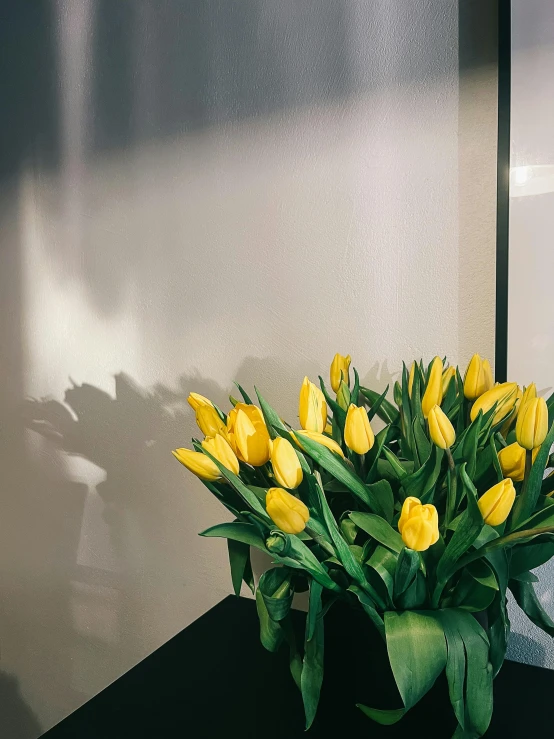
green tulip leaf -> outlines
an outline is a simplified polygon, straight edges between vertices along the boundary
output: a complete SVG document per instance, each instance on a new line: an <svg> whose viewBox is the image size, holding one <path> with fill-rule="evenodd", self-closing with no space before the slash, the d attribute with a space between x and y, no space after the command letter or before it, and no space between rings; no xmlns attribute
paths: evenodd
<svg viewBox="0 0 554 739"><path fill-rule="evenodd" d="M554 535L550 534L544 534L526 543L513 548L510 560L510 577L515 577L520 574L536 568L550 560L554 555Z"/></svg>
<svg viewBox="0 0 554 739"><path fill-rule="evenodd" d="M428 460L432 450L432 445L426 435L421 421L416 417L413 422L413 433L415 445L417 452L417 456L420 461L420 467L423 463L423 460Z"/></svg>
<svg viewBox="0 0 554 739"><path fill-rule="evenodd" d="M418 571L410 584L405 591L396 597L396 603L398 608L402 610L416 610L424 607L427 599L427 589L426 580L422 572Z"/></svg>
<svg viewBox="0 0 554 739"><path fill-rule="evenodd" d="M293 436L281 420L277 413L268 402L264 399L256 388L255 388L265 422L272 439L280 436L291 442L299 460L304 474L311 474L310 468L303 454L298 448Z"/></svg>
<svg viewBox="0 0 554 739"><path fill-rule="evenodd" d="M377 463L381 454L382 449L387 442L389 434L390 426L387 426L377 433L375 437L375 441L373 446L366 455L366 459L365 460L368 470L366 478L366 483L370 483L374 481L378 475L377 468Z"/></svg>
<svg viewBox="0 0 554 739"><path fill-rule="evenodd" d="M508 616L506 594L508 583L508 558L505 550L501 549L487 553L487 561L492 567L498 586L498 591L492 603L487 609L488 625L488 634L490 645L490 659L493 669L493 678L497 675L504 661L507 648L508 637L510 632L510 625Z"/></svg>
<svg viewBox="0 0 554 739"><path fill-rule="evenodd" d="M532 466L528 481L522 492L517 498L514 506L512 520L512 527L518 527L520 523L532 515L536 507L541 490L545 467L550 454L550 450L554 442L554 421L538 453Z"/></svg>
<svg viewBox="0 0 554 739"><path fill-rule="evenodd" d="M417 572L421 564L421 560L418 552L404 547L399 554L395 571L394 588L395 595L398 596L406 591L415 579Z"/></svg>
<svg viewBox="0 0 554 739"><path fill-rule="evenodd" d="M349 515L350 519L361 529L378 542L398 554L403 550L404 544L401 535L386 521L382 517L373 514L358 512L351 512Z"/></svg>
<svg viewBox="0 0 554 739"><path fill-rule="evenodd" d="M222 475L231 485L240 496L260 518L271 527L272 523L268 516L264 506L261 503L256 494L251 491L248 486L244 484L240 478L222 464L209 452L198 444L193 445L199 451L203 452L217 467Z"/></svg>
<svg viewBox="0 0 554 739"><path fill-rule="evenodd" d="M272 554L275 562L297 569L305 570L319 583L324 587L339 593L341 589L329 575L327 571L319 561L311 550L297 536L289 536L290 550L286 556Z"/></svg>
<svg viewBox="0 0 554 739"><path fill-rule="evenodd" d="M493 702L492 683L492 667L489 661L489 643L486 633L471 615L457 609L446 609L439 612L438 617L442 624L446 638L448 651L446 671L451 701L458 721L468 736L481 736L487 731L492 715Z"/></svg>
<svg viewBox="0 0 554 739"><path fill-rule="evenodd" d="M527 616L531 622L550 636L554 637L554 622L544 610L539 600L531 583L523 582L511 579L509 585L510 589L514 596L519 606Z"/></svg>
<svg viewBox="0 0 554 739"><path fill-rule="evenodd" d="M519 525L516 530L531 529L547 526L554 525L554 500L550 498L545 498L543 502L544 507L531 516L531 517Z"/></svg>
<svg viewBox="0 0 554 739"><path fill-rule="evenodd" d="M394 591L395 573L397 565L398 557L387 548L383 546L378 545L367 561L367 566L375 570L383 582L391 603L394 603Z"/></svg>
<svg viewBox="0 0 554 739"><path fill-rule="evenodd" d="M269 617L274 621L278 622L283 620L288 614L291 607L294 594L291 585L291 572L286 568L283 567L279 568L272 568L263 573L258 584L258 588L264 600Z"/></svg>
<svg viewBox="0 0 554 739"><path fill-rule="evenodd" d="M483 528L484 522L477 503L477 492L466 472L466 463L460 469L460 474L467 502L467 506L437 566L437 584L433 598L434 605L438 606L440 596L443 588L450 576L455 572L457 563L461 556L473 545Z"/></svg>
<svg viewBox="0 0 554 739"><path fill-rule="evenodd" d="M364 611L369 617L376 628L382 637L385 638L385 631L383 619L379 614L375 607L375 603L368 594L357 585L349 585L348 591L352 592L358 599Z"/></svg>
<svg viewBox="0 0 554 739"><path fill-rule="evenodd" d="M393 424L397 422L399 418L399 412L396 407L385 398L383 398L378 406L377 415L387 424ZM360 386L360 392L366 399L371 410L383 394L364 387Z"/></svg>
<svg viewBox="0 0 554 739"><path fill-rule="evenodd" d="M248 578L247 568L250 563L250 545L230 538L227 539L228 552L233 588L235 595L240 596L243 579Z"/></svg>
<svg viewBox="0 0 554 739"><path fill-rule="evenodd" d="M386 446L383 447L383 452L386 458L392 469L393 473L397 480L401 481L408 476L408 472L403 465L396 455Z"/></svg>
<svg viewBox="0 0 554 739"><path fill-rule="evenodd" d="M322 445L306 436L301 436L302 447L313 460L344 485L374 512L384 517L391 515L388 495L381 501L381 494L385 488L366 485L337 455Z"/></svg>
<svg viewBox="0 0 554 739"><path fill-rule="evenodd" d="M251 405L253 405L253 402L247 393L239 383L235 381L234 383L236 387L237 387L243 398L244 403Z"/></svg>
<svg viewBox="0 0 554 739"><path fill-rule="evenodd" d="M310 589L308 614L306 628L305 649L301 679L301 689L306 721L306 730L310 728L316 715L323 680L324 664L323 660L324 654L324 623L321 598L321 589L312 582Z"/></svg>
<svg viewBox="0 0 554 739"><path fill-rule="evenodd" d="M402 719L406 712L405 709L399 709L385 710L375 709L358 703L356 705L364 714L378 723L387 726L395 724Z"/></svg>
<svg viewBox="0 0 554 739"><path fill-rule="evenodd" d="M229 486L203 480L201 481L208 490L238 519L240 515L239 512L243 505L243 502L234 489Z"/></svg>
<svg viewBox="0 0 554 739"><path fill-rule="evenodd" d="M445 667L447 659L447 652L444 631L435 612L408 611L401 612L387 611L384 615L387 649L393 674L406 711L415 705L430 689L439 675Z"/></svg>
<svg viewBox="0 0 554 739"><path fill-rule="evenodd" d="M354 384L351 393L351 401L355 406L359 405L359 396L360 386L359 375L355 367L353 367L354 380Z"/></svg>
<svg viewBox="0 0 554 739"><path fill-rule="evenodd" d="M418 470L403 478L401 484L407 496L412 496L420 499L424 503L431 502L435 487L441 472L441 468L444 451L437 446L433 445L428 458L424 464Z"/></svg>
<svg viewBox="0 0 554 739"><path fill-rule="evenodd" d="M375 416L379 414L379 411L383 404L386 400L386 396L389 389L389 385L387 385L385 389L381 394L371 406L368 412L368 418L370 422L372 421Z"/></svg>
<svg viewBox="0 0 554 739"><path fill-rule="evenodd" d="M226 538L252 546L266 553L268 553L263 539L254 525L241 522L230 522L216 525L211 527L200 533L200 536L211 537Z"/></svg>
<svg viewBox="0 0 554 739"><path fill-rule="evenodd" d="M265 649L271 652L276 652L283 641L284 635L279 623L273 621L270 617L263 597L261 592L258 587L255 598L260 627L260 640Z"/></svg>
<svg viewBox="0 0 554 739"><path fill-rule="evenodd" d="M320 486L316 484L316 488L319 500L319 507L322 512L326 528L333 545L337 553L338 558L344 567L347 573L355 580L360 583L364 582L365 578L362 567L342 535L331 511L326 498Z"/></svg>

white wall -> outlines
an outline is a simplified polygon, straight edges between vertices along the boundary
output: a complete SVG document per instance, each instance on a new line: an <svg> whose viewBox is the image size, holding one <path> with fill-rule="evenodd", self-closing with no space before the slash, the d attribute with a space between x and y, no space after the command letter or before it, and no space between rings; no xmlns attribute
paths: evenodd
<svg viewBox="0 0 554 739"><path fill-rule="evenodd" d="M17 678L22 716L28 706L45 729L160 645L230 591L225 543L200 539L196 533L225 517L217 502L171 458L170 449L188 443L195 424L184 399L191 388L223 404L235 378L250 388L254 383L292 421L302 376L326 372L334 351L350 352L364 382L382 389L405 358L446 354L464 364L475 350L493 358L496 119L494 4L465 3L459 19L455 0L311 2L257 0L196 5L177 2L116 3L60 0L44 29L55 38L53 58L36 70L43 91L27 91L58 112L48 126L37 118L38 129L4 177L0 199L3 249L1 338L2 412L0 547L2 671ZM41 109L37 102L23 118L30 128ZM25 737L37 735L31 720Z"/></svg>
<svg viewBox="0 0 554 739"><path fill-rule="evenodd" d="M554 127L554 97L552 93L552 82L554 75L554 10L549 0L512 0L511 184L510 201L508 370L511 378L525 384L535 380L540 391L547 395L554 389L554 298L551 278L554 271L554 141L552 135ZM554 652L551 638L534 627L514 605L511 616L513 631L520 635L512 639L510 656L554 669ZM548 613L554 618L554 565L550 563L539 569L540 583L535 587Z"/></svg>

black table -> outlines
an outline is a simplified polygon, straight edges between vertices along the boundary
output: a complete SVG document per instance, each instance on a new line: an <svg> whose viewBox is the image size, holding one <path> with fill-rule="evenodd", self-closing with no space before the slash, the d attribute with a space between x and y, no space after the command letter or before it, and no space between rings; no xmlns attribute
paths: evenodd
<svg viewBox="0 0 554 739"><path fill-rule="evenodd" d="M381 727L366 718L355 706L356 701L383 708L393 708L401 705L391 676L386 669L386 658L380 640L373 640L372 628L368 627L369 650L359 648L359 635L341 628L341 611L332 607L325 620L326 673L318 715L310 732L305 734L301 697L288 671L288 652L284 646L278 654L267 653L259 642L255 602L230 596L200 618L43 736L49 739L161 739L177 737L196 739L223 737L246 739L318 739L322 737L369 737L375 739L425 735L426 739L450 739L455 726L445 681L439 679L431 692L394 727ZM487 739L553 736L554 671L507 661L495 681L495 711ZM294 612L295 627L302 629L305 614Z"/></svg>

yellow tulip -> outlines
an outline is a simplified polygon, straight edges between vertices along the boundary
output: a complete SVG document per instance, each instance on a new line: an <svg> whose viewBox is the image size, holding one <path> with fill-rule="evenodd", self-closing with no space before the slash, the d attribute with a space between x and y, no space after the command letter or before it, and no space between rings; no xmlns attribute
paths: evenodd
<svg viewBox="0 0 554 739"><path fill-rule="evenodd" d="M212 437L218 434L222 434L226 437L227 431L226 426L212 405L199 405L196 411L196 421L198 426L205 436Z"/></svg>
<svg viewBox="0 0 554 739"><path fill-rule="evenodd" d="M188 397L187 400L189 404L196 413L198 407L203 406L213 407L212 402L207 398L197 393L191 392Z"/></svg>
<svg viewBox="0 0 554 739"><path fill-rule="evenodd" d="M219 470L213 461L208 458L205 454L184 448L180 448L171 452L179 462L201 479L212 482L218 480L221 476Z"/></svg>
<svg viewBox="0 0 554 739"><path fill-rule="evenodd" d="M491 526L497 526L503 523L507 518L511 510L514 503L516 494L512 479L508 478L501 481L492 487L485 493L481 497L477 502L485 523Z"/></svg>
<svg viewBox="0 0 554 739"><path fill-rule="evenodd" d="M435 405L440 405L442 401L442 374L443 366L442 361L437 355L432 363L426 388L422 400L422 409L424 417L427 418L430 411Z"/></svg>
<svg viewBox="0 0 554 739"><path fill-rule="evenodd" d="M522 408L518 416L516 424L516 438L519 444L527 450L531 450L540 446L543 442L548 432L548 408L543 397L530 399Z"/></svg>
<svg viewBox="0 0 554 739"><path fill-rule="evenodd" d="M322 391L309 381L308 377L305 377L301 388L299 400L299 414L300 424L304 430L321 433L325 430L327 419L327 406Z"/></svg>
<svg viewBox="0 0 554 739"><path fill-rule="evenodd" d="M351 361L350 355L344 356L338 353L334 357L330 369L330 379L333 390L336 394L338 392L340 385L342 379L348 386L349 382L349 368Z"/></svg>
<svg viewBox="0 0 554 739"><path fill-rule="evenodd" d="M332 425L329 423L327 423L324 430L324 433L330 436L332 436Z"/></svg>
<svg viewBox="0 0 554 739"><path fill-rule="evenodd" d="M496 411L493 420L493 425L496 425L510 413L514 407L517 399L517 384L512 382L506 382L497 385L483 393L474 403L471 409L470 416L471 421L474 421L480 410L485 414L496 404Z"/></svg>
<svg viewBox="0 0 554 739"><path fill-rule="evenodd" d="M456 375L456 367L451 366L443 371L442 378L442 384L443 396L445 395L449 386L450 382Z"/></svg>
<svg viewBox="0 0 554 739"><path fill-rule="evenodd" d="M358 454L365 454L374 446L374 434L371 427L366 410L362 407L358 407L351 403L348 409L344 431L344 441L348 448Z"/></svg>
<svg viewBox="0 0 554 739"><path fill-rule="evenodd" d="M415 360L412 363L409 374L408 383L408 393L411 398L412 393L413 385L415 374L416 363Z"/></svg>
<svg viewBox="0 0 554 739"><path fill-rule="evenodd" d="M283 488L294 489L298 487L302 481L303 477L302 469L297 455L291 443L286 439L278 437L272 442L271 449L271 461L275 477L277 481Z"/></svg>
<svg viewBox="0 0 554 739"><path fill-rule="evenodd" d="M482 360L479 354L474 354L469 364L464 377L464 395L469 400L475 400L484 393L492 388L493 384L492 370L488 360Z"/></svg>
<svg viewBox="0 0 554 739"><path fill-rule="evenodd" d="M518 417L523 410L526 404L537 397L536 387L535 383L531 383L528 387L526 387L522 395L518 410Z"/></svg>
<svg viewBox="0 0 554 739"><path fill-rule="evenodd" d="M229 414L228 419L229 441L239 460L243 461L254 466L263 466L270 458L270 437L261 412L256 406L239 403Z"/></svg>
<svg viewBox="0 0 554 739"><path fill-rule="evenodd" d="M297 534L303 531L309 519L309 511L305 504L293 495L280 488L272 488L268 490L266 497L266 509L268 514L275 524L284 532L290 534Z"/></svg>
<svg viewBox="0 0 554 739"><path fill-rule="evenodd" d="M488 359L483 360L483 369L485 377L485 383L487 387L487 390L492 388L494 385L494 381L492 369L491 365Z"/></svg>
<svg viewBox="0 0 554 739"><path fill-rule="evenodd" d="M302 448L302 435L324 446L336 454L344 458L344 455L340 446L331 438L325 435L316 432L312 432L303 430L294 432L293 436L297 444Z"/></svg>
<svg viewBox="0 0 554 739"><path fill-rule="evenodd" d="M398 524L398 528L404 543L407 547L416 551L424 551L437 542L439 538L438 519L437 509L431 504L422 505L420 500L414 497L408 497L404 502Z"/></svg>
<svg viewBox="0 0 554 739"><path fill-rule="evenodd" d="M502 471L504 476L518 482L524 480L525 466L525 449L515 442L498 451L498 457ZM533 463L541 447L537 447L533 450L532 459Z"/></svg>
<svg viewBox="0 0 554 739"><path fill-rule="evenodd" d="M439 448L444 449L450 448L454 444L456 437L454 428L447 416L437 404L430 410L428 418L429 428L429 432L431 439Z"/></svg>
<svg viewBox="0 0 554 739"><path fill-rule="evenodd" d="M240 472L239 462L235 453L226 438L219 433L214 437L208 437L202 442L202 446L225 467L236 475Z"/></svg>

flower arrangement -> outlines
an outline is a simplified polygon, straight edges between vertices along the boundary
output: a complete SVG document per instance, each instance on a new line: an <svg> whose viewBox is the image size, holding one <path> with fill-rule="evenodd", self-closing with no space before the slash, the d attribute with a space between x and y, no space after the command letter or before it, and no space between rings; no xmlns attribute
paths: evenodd
<svg viewBox="0 0 554 739"><path fill-rule="evenodd" d="M366 715L383 725L397 722L430 688L444 669L458 726L454 737L477 737L486 733L492 713L492 682L504 660L509 629L506 600L508 588L531 621L554 637L554 623L542 608L532 585L538 578L531 571L554 556L554 477L546 476L554 434L554 399L538 397L534 383L522 391L515 382L494 383L490 364L475 354L462 380L459 370L437 357L427 366L415 360L394 385L392 403L387 399L388 387L381 394L362 386L355 368L350 378L350 356L335 355L330 371L331 394L320 377L320 388L305 378L299 393L299 431L285 423L257 390L258 407L238 384L243 401L229 397L233 408L226 414L205 397L191 392L189 399L204 440L193 440L194 450L179 448L172 453L199 478L235 518L207 529L202 536L227 538L232 581L238 595L243 581L255 592L262 644L271 651L288 642L291 674L302 693L308 729L316 713L323 676L324 615L338 599L363 610L384 641L403 705L391 711L358 704ZM304 646L298 647L288 616L295 592L309 590ZM250 546L269 554L275 566L265 572L255 587L250 560Z"/></svg>

